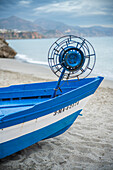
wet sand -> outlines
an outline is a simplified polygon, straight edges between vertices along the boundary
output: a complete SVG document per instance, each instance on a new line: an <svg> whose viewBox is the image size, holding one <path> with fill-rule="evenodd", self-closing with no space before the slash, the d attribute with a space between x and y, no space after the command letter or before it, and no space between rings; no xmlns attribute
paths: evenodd
<svg viewBox="0 0 113 170"><path fill-rule="evenodd" d="M76 170L83 169L94 170L98 169L107 170L113 170L113 81L104 81L90 100L87 104L82 112L83 116L79 116L70 129L63 134L57 137L39 142L27 148L1 160L0 163L0 170L4 169L7 170L17 169L28 170ZM18 62L16 60L12 60L0 59L0 86L7 86L13 84L27 83L43 81L47 81L52 79L56 79L51 71L46 67L24 63ZM38 72L37 74L36 69Z"/></svg>

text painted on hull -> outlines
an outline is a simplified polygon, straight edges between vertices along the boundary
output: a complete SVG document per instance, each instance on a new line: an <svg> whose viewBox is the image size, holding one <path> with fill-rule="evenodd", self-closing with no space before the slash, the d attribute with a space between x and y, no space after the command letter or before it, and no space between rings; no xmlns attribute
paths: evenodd
<svg viewBox="0 0 113 170"><path fill-rule="evenodd" d="M66 110L68 110L75 106L79 105L79 101L77 102L65 107L54 112L53 116L57 116L56 115L61 113L65 111Z"/></svg>

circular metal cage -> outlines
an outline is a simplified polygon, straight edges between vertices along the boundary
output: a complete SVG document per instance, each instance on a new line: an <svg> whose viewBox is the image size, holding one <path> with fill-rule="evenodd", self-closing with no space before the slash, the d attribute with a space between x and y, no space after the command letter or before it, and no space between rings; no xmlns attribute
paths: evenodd
<svg viewBox="0 0 113 170"><path fill-rule="evenodd" d="M75 78L79 79L80 78L86 78L92 71L94 67L96 60L96 56L95 51L93 47L90 42L83 38L77 36L71 35L68 35L64 36L55 41L50 48L48 54L48 62L51 69L54 72L55 76L56 74L59 78L64 68L65 69L64 76L63 74L63 79Z"/></svg>

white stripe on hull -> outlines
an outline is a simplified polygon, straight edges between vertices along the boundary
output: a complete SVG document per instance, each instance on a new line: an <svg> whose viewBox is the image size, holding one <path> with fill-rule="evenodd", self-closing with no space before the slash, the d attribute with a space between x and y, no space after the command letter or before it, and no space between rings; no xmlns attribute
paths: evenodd
<svg viewBox="0 0 113 170"><path fill-rule="evenodd" d="M79 101L79 104L76 103L73 107L71 107L67 110L64 111L60 113L56 113L56 115L54 112L44 116L40 117L36 119L33 119L33 120L22 123L9 127L2 129L0 129L0 143L3 143L22 136L35 131L41 129L58 121L64 118L81 109L83 109L83 108L90 97L89 95L88 97Z"/></svg>

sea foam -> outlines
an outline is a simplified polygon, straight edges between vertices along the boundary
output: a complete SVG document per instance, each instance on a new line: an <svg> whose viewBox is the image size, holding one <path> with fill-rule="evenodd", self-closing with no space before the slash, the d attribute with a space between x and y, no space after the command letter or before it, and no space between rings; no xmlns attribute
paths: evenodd
<svg viewBox="0 0 113 170"><path fill-rule="evenodd" d="M33 59L28 57L27 55L23 54L17 54L15 57L15 59L20 60L23 62L25 62L35 64L48 65L48 62L40 61L33 60Z"/></svg>

